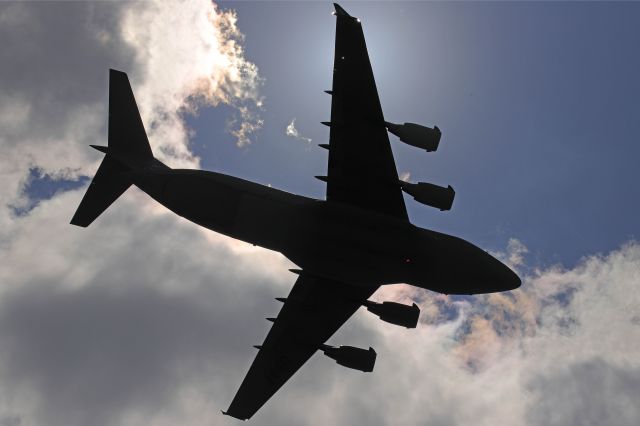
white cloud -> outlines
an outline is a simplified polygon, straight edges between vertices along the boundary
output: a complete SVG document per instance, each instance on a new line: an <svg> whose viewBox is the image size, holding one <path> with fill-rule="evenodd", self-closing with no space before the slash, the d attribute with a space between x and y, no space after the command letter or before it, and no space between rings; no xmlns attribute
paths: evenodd
<svg viewBox="0 0 640 426"><path fill-rule="evenodd" d="M0 416L21 417L22 424L73 425L100 424L167 424L182 412L186 425L200 420L191 409L208 410L213 422L219 421L219 409L226 408L252 354L252 343L261 340L267 328L264 315L280 306L273 298L285 294L294 278L287 269L293 266L281 256L198 228L163 209L151 208L152 201L137 190L129 191L88 229L75 228L67 223L84 190L63 193L37 206L26 216L16 219L14 237L0 249Z"/></svg>
<svg viewBox="0 0 640 426"><path fill-rule="evenodd" d="M3 3L0 7L0 38L4 41L0 54L0 123L3 129L0 139L3 154L0 158L3 182L0 192L0 226L4 233L10 225L10 211L5 206L25 204L19 198L30 168L36 167L52 177L74 178L81 174L91 175L96 171L98 157L87 145L106 142L108 68L116 68L128 73L155 155L175 167L197 167L199 160L189 149L189 133L182 115L205 105L229 104L237 110L229 130L237 139L238 145L246 145L262 124L259 113L264 103L259 91L262 82L257 67L245 58L235 12L221 9L208 0L186 2L170 1L146 2L101 2Z"/></svg>
<svg viewBox="0 0 640 426"><path fill-rule="evenodd" d="M292 265L281 256L201 229L164 210L133 188L86 230L67 225L84 190L66 192L44 201L23 217L11 217L5 204L15 198L30 166L40 166L44 172L69 177L94 171L96 159L85 146L105 137L106 69L110 66L128 71L155 149L175 164L196 165L180 113L203 104L229 103L237 107L241 118L252 104L260 106L258 71L244 60L234 14L220 12L210 2L144 3L3 4L0 8L0 33L3 39L0 108L9 122L1 134L3 179L0 248L0 416L1 426L230 424L218 411L227 407L255 354L250 346L261 342L270 324L263 320L281 307L272 297L285 296L296 278L286 271ZM640 421L637 399L640 386L640 245L632 242L611 253L587 257L575 268L527 266L526 246L512 239L501 257L520 270L527 271L520 291L467 298L448 297L400 285L385 287L374 296L379 300L418 301L423 311L419 327L413 331L392 326L361 310L330 341L377 348L377 368L371 375L348 370L317 354L253 419L254 424L293 425L347 424L396 425L435 424L592 425L637 425ZM221 75L210 70L218 66L225 70Z"/></svg>
<svg viewBox="0 0 640 426"><path fill-rule="evenodd" d="M435 295L403 286L382 289L389 298L422 300L424 325L412 335L400 333L390 327L383 340L391 360L378 356L396 381L398 377L411 376L415 381L394 387L394 391L401 395L412 395L411 401L397 409L392 407L381 424L389 424L394 416L405 416L397 424L414 424L437 418L444 424L499 424L530 425L602 424L633 425L640 421L640 410L632 399L640 390L640 327L635 320L640 310L640 294L636 289L640 276L640 244L630 243L607 255L587 257L573 269L568 270L557 267L536 271L525 278L522 288L514 292L485 295L467 299ZM510 243L515 252L526 253L526 247ZM402 401L382 394L399 405Z"/></svg>
<svg viewBox="0 0 640 426"><path fill-rule="evenodd" d="M254 355L250 345L260 343L270 325L263 318L276 313L280 305L272 298L286 295L295 278L286 271L292 265L279 255L205 231L152 204L147 196L132 189L86 230L66 225L83 191L66 192L44 202L18 221L14 238L0 249L0 392L0 416L23 419L21 424L76 425L100 423L108 425L227 424L217 410L227 408ZM362 309L330 340L334 343L376 348L379 356L374 374L357 374L317 354L252 420L260 424L348 424L359 420L381 425L446 424L637 424L640 414L633 398L640 389L640 296L636 290L640 277L640 245L631 243L605 256L590 256L572 270L553 267L530 274L519 291L468 298L453 298L400 285L382 288L375 297L380 300L418 301L424 311L418 329L408 330L387 324Z"/></svg>
<svg viewBox="0 0 640 426"><path fill-rule="evenodd" d="M527 247L519 240L515 238L510 238L507 244L506 252L499 252L491 253L514 270L518 270L524 266L524 261L525 257L529 251Z"/></svg>
<svg viewBox="0 0 640 426"><path fill-rule="evenodd" d="M144 2L128 9L123 19L122 30L125 40L133 46L139 46L136 58L145 65L143 81L138 90L145 102L141 107L146 115L153 130L149 137L157 139L163 148L171 151L172 155L190 160L186 133L180 113L186 110L193 111L200 105L217 105L221 102L236 107L239 116L230 130L237 138L238 145L242 146L250 143L250 136L263 125L258 113L264 101L259 91L262 82L256 65L246 60L242 46L243 36L237 26L237 16L233 10L221 10L213 3L207 0L187 2L155 2L150 5ZM176 126L181 130L178 134L172 133Z"/></svg>
<svg viewBox="0 0 640 426"><path fill-rule="evenodd" d="M293 118L291 122L286 126L285 133L286 135L295 139L303 141L307 143L309 143L313 140L311 138L305 137L300 134L298 130L295 126L295 118Z"/></svg>

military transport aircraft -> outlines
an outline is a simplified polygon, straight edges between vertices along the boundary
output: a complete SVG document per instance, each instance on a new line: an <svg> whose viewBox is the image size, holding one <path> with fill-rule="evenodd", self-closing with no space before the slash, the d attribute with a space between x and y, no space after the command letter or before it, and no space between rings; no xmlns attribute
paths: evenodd
<svg viewBox="0 0 640 426"><path fill-rule="evenodd" d="M373 371L377 352L349 346L332 346L325 343L359 307L363 306L384 321L410 328L417 326L419 308L392 302L377 303L367 299L383 284L403 283L447 294L471 294L506 291L520 287L521 281L513 271L483 250L462 239L418 227L410 223L402 194L403 190L420 202L444 210L450 209L454 196L453 189L422 183L413 184L399 181L387 132L397 135L402 141L429 151L437 150L441 135L440 130L410 123L394 124L384 120L360 21L335 4L337 22L332 89L327 91L332 98L329 141L321 146L328 150L328 174L316 177L326 183L326 201L296 195L234 177L208 171L172 169L153 157L126 73L110 70L108 146L92 146L106 155L70 223L87 227L132 184L180 216L209 229L246 242L280 252L299 267L291 271L299 275L288 297L278 299L283 305L270 330L237 393L225 414L245 420L253 416L318 349L342 366L367 372Z"/></svg>

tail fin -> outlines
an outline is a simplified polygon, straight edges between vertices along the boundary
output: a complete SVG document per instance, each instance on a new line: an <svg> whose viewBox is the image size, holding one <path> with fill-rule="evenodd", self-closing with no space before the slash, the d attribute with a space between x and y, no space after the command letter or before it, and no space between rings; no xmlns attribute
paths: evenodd
<svg viewBox="0 0 640 426"><path fill-rule="evenodd" d="M126 73L110 69L109 98L108 148L108 154L111 154L134 169L145 165L153 160L153 156L141 118L135 100L128 78Z"/></svg>
<svg viewBox="0 0 640 426"><path fill-rule="evenodd" d="M111 69L109 76L109 104L108 147L92 146L106 153L105 157L91 183L70 223L82 227L87 227L123 193L132 183L128 176L131 170L143 167L151 163L154 159L135 100L128 78L126 73Z"/></svg>

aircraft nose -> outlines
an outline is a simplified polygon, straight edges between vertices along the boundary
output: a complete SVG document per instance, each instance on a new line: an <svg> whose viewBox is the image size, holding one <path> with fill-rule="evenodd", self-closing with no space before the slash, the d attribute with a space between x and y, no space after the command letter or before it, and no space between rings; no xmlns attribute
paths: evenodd
<svg viewBox="0 0 640 426"><path fill-rule="evenodd" d="M477 249L480 255L477 259L478 263L478 269L482 271L479 276L483 277L478 281L482 281L484 287L482 292L500 292L513 290L519 288L522 282L519 276L510 268L502 262L484 250Z"/></svg>
<svg viewBox="0 0 640 426"><path fill-rule="evenodd" d="M437 245L431 252L431 261L425 273L436 278L432 280L442 282L439 291L452 294L479 294L508 291L519 288L522 283L520 277L510 268L486 251L460 238L434 233ZM436 253L436 258L432 253Z"/></svg>
<svg viewBox="0 0 640 426"><path fill-rule="evenodd" d="M522 283L520 277L510 268L498 260L494 258L494 275L498 284L500 291L505 291L512 290L516 289L520 287Z"/></svg>
<svg viewBox="0 0 640 426"><path fill-rule="evenodd" d="M518 288L521 286L522 282L519 276L512 270L510 268L503 265L506 270L503 277L503 283L509 290L513 290Z"/></svg>

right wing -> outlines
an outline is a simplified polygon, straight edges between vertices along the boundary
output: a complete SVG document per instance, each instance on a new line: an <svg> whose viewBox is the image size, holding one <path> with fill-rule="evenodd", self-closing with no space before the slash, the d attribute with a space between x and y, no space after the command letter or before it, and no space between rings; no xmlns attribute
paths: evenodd
<svg viewBox="0 0 640 426"><path fill-rule="evenodd" d="M327 181L327 200L340 202L390 215L409 221L388 136L361 24L359 20L351 16L338 5L334 4L337 18L333 78L331 114L330 133L328 172L327 178L320 178Z"/></svg>
<svg viewBox="0 0 640 426"><path fill-rule="evenodd" d="M229 408L225 413L236 418L245 420L249 418L269 400L289 379L352 315L375 291L378 287L357 287L326 279L303 274L298 278L266 338Z"/></svg>

